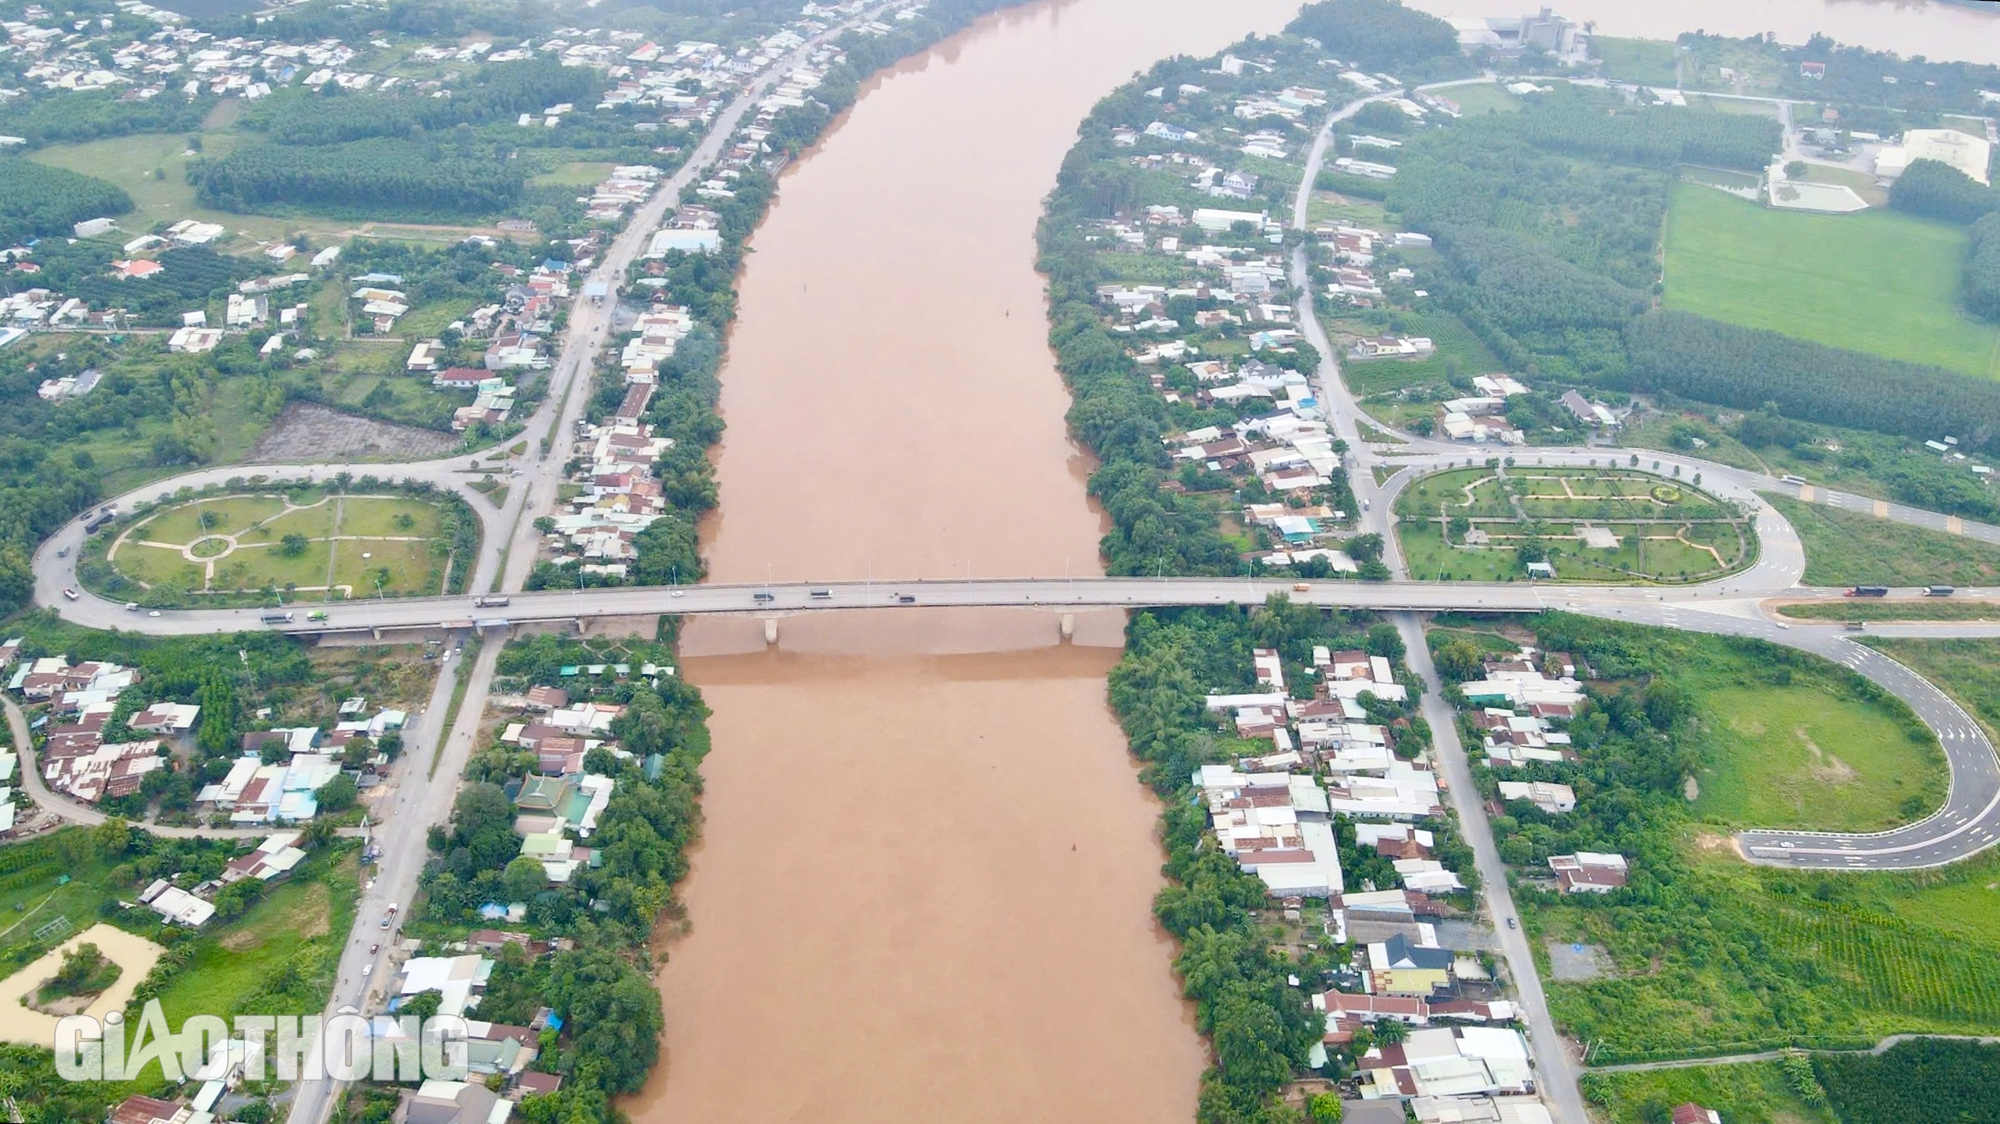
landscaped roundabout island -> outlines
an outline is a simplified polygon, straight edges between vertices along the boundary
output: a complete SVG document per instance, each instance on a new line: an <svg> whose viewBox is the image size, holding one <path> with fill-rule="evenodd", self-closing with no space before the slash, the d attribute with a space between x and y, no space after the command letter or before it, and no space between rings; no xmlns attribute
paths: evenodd
<svg viewBox="0 0 2000 1124"><path fill-rule="evenodd" d="M1423 477L1405 487L1397 500L1398 530L1411 578L1422 580L1504 581L1533 579L1607 583L1687 583L1713 580L1747 566L1756 557L1753 515L1740 506L1715 498L1688 482L1625 467L1581 468L1515 466L1491 460L1486 466L1451 470Z"/></svg>
<svg viewBox="0 0 2000 1124"><path fill-rule="evenodd" d="M363 481L352 489L266 486L170 497L125 517L89 542L78 572L85 585L105 597L146 607L212 607L348 600L357 598L434 595L462 590L474 562L479 538L478 519L455 495Z"/></svg>

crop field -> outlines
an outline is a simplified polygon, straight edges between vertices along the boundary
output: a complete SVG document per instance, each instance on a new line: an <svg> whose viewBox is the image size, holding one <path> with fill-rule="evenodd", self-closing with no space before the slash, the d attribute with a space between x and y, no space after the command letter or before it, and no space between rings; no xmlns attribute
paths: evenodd
<svg viewBox="0 0 2000 1124"><path fill-rule="evenodd" d="M1984 376L2000 376L2000 326L1980 323L1963 312L1956 301L1968 239L1960 227L1877 209L1841 216L1779 211L1687 183L1673 189L1666 241L1665 306L1748 327L1767 329L1833 346Z"/></svg>
<svg viewBox="0 0 2000 1124"><path fill-rule="evenodd" d="M1879 831L1922 816L1944 801L1946 782L1943 760L1934 737L1856 699L1833 700L1823 691L1801 686L1732 686L1719 681L1702 684L1699 708L1712 744L1711 766L1698 777L1699 795L1692 810L1699 819L1730 827L1788 827L1836 831Z"/></svg>
<svg viewBox="0 0 2000 1124"><path fill-rule="evenodd" d="M1463 469L1437 474L1415 482L1398 497L1399 533L1412 578L1436 580L1507 581L1527 579L1523 548L1535 543L1545 548L1559 580L1601 582L1673 582L1699 580L1725 573L1747 563L1755 553L1751 532L1732 510L1685 484L1625 469L1553 470L1516 468L1503 477L1488 469Z"/></svg>
<svg viewBox="0 0 2000 1124"><path fill-rule="evenodd" d="M109 549L110 568L122 580L107 595L151 605L252 597L262 600L278 589L311 600L375 596L436 594L445 588L448 532L439 505L407 496L285 495L275 493L199 499L173 506L128 528Z"/></svg>

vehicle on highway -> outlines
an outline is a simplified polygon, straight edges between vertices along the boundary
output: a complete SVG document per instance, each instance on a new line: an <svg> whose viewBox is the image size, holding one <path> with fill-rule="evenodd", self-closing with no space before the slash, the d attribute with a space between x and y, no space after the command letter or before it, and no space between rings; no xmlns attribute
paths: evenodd
<svg viewBox="0 0 2000 1124"><path fill-rule="evenodd" d="M1509 917L1507 920L1508 929L1518 929L1517 919L1513 917Z"/></svg>
<svg viewBox="0 0 2000 1124"><path fill-rule="evenodd" d="M89 517L84 524L84 529L87 534L93 534L111 522L115 515L107 508Z"/></svg>
<svg viewBox="0 0 2000 1124"><path fill-rule="evenodd" d="M1955 587L1948 585L1932 585L1925 588L1924 595L1928 597L1949 597L1955 593Z"/></svg>
<svg viewBox="0 0 2000 1124"><path fill-rule="evenodd" d="M291 623L294 619L294 614L290 611L263 613L260 618L263 623L269 625Z"/></svg>
<svg viewBox="0 0 2000 1124"><path fill-rule="evenodd" d="M379 927L386 930L390 927L392 919L386 915L381 919Z"/></svg>
<svg viewBox="0 0 2000 1124"><path fill-rule="evenodd" d="M1879 585L1855 585L1844 595L1850 597L1886 597L1889 592L1888 587Z"/></svg>
<svg viewBox="0 0 2000 1124"><path fill-rule="evenodd" d="M1295 583L1293 587L1293 591L1302 593L1310 591L1311 587L1309 583L1300 582L1302 583Z"/></svg>
<svg viewBox="0 0 2000 1124"><path fill-rule="evenodd" d="M135 613L139 611L140 606L135 602L127 602L124 607L126 611Z"/></svg>
<svg viewBox="0 0 2000 1124"><path fill-rule="evenodd" d="M147 615L153 618L157 618L161 616L161 612L158 610L150 610Z"/></svg>
<svg viewBox="0 0 2000 1124"><path fill-rule="evenodd" d="M370 945L369 951L371 955L379 953L380 943L375 943Z"/></svg>
<svg viewBox="0 0 2000 1124"><path fill-rule="evenodd" d="M490 607L500 607L507 606L510 602L510 597L505 595L483 595L475 598L475 606L483 608Z"/></svg>
<svg viewBox="0 0 2000 1124"><path fill-rule="evenodd" d="M1802 478L1796 475L1787 474L1780 477L1782 483L1805 486L1809 483Z"/></svg>
<svg viewBox="0 0 2000 1124"><path fill-rule="evenodd" d="M308 613L307 620L310 622L325 622L330 618L326 610L316 610Z"/></svg>
<svg viewBox="0 0 2000 1124"><path fill-rule="evenodd" d="M680 590L676 590L671 593L671 597L676 598L680 598L685 596L685 591Z"/></svg>
<svg viewBox="0 0 2000 1124"><path fill-rule="evenodd" d="M811 591L810 596L815 599L829 599L832 595L832 589L816 589Z"/></svg>
<svg viewBox="0 0 2000 1124"><path fill-rule="evenodd" d="M1861 620L1851 620L1844 623L1844 628L1848 631L1864 631L1866 626L1866 622Z"/></svg>
<svg viewBox="0 0 2000 1124"><path fill-rule="evenodd" d="M915 605L917 600L917 595L913 593L897 593L896 600L906 605Z"/></svg>
<svg viewBox="0 0 2000 1124"><path fill-rule="evenodd" d="M56 556L59 558L66 558L70 552L70 547L64 546L58 550Z"/></svg>
<svg viewBox="0 0 2000 1124"><path fill-rule="evenodd" d="M775 596L772 592L758 591L753 594L753 599L758 602L768 602L773 601Z"/></svg>
<svg viewBox="0 0 2000 1124"><path fill-rule="evenodd" d="M371 962L363 965L362 974L364 978L371 976L374 965Z"/></svg>
<svg viewBox="0 0 2000 1124"><path fill-rule="evenodd" d="M64 597L73 601L80 600L80 592L73 587L66 587L62 592Z"/></svg>

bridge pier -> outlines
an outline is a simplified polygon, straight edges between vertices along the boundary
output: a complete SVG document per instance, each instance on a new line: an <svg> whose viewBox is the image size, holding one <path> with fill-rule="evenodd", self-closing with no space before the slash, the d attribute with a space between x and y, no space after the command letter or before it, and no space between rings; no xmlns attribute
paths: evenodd
<svg viewBox="0 0 2000 1124"><path fill-rule="evenodd" d="M775 645L779 638L779 627L777 618L766 618L763 623L763 632L765 643L769 645Z"/></svg>
<svg viewBox="0 0 2000 1124"><path fill-rule="evenodd" d="M372 638L379 642L382 638L382 629L379 626L371 628Z"/></svg>
<svg viewBox="0 0 2000 1124"><path fill-rule="evenodd" d="M587 634L587 622L585 618L581 617L575 617L573 623L576 631L576 635L580 638Z"/></svg>
<svg viewBox="0 0 2000 1124"><path fill-rule="evenodd" d="M1061 638L1066 641L1073 640L1075 627L1074 613L1064 613L1059 615L1059 633Z"/></svg>

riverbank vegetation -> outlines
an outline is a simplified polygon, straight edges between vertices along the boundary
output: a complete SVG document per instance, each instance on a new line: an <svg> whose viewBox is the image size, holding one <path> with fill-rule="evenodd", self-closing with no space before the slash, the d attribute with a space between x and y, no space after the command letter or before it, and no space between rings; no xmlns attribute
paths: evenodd
<svg viewBox="0 0 2000 1124"><path fill-rule="evenodd" d="M1746 865L1732 851L1724 830L1774 818L1809 827L1843 822L1878 827L1928 813L1945 792L1942 764L1933 739L1902 704L1847 670L1803 653L1758 642L1548 614L1532 625L1541 648L1571 653L1592 672L1584 708L1567 726L1580 762L1511 769L1508 778L1569 783L1578 793L1575 812L1552 817L1516 803L1492 825L1545 973L1550 943L1595 945L1606 952L1611 968L1595 978L1549 980L1550 1011L1574 1038L1592 1043L1597 1064L1751 1051L1789 1045L1852 1046L1895 1032L1977 1033L2000 1024L2000 929L1983 928L2000 910L2000 896L1984 890L2000 864L1989 855L1935 871L1900 874L1809 873ZM1578 850L1617 852L1632 864L1630 885L1607 894L1558 895L1547 875L1546 856Z"/></svg>
<svg viewBox="0 0 2000 1124"><path fill-rule="evenodd" d="M1894 586L1959 585L1991 585L2000 574L2000 546L1940 531L1891 522L1871 514L1802 501L1782 495L1765 492L1764 496L1797 531L1805 554L1804 582L1809 585L1885 584Z"/></svg>

